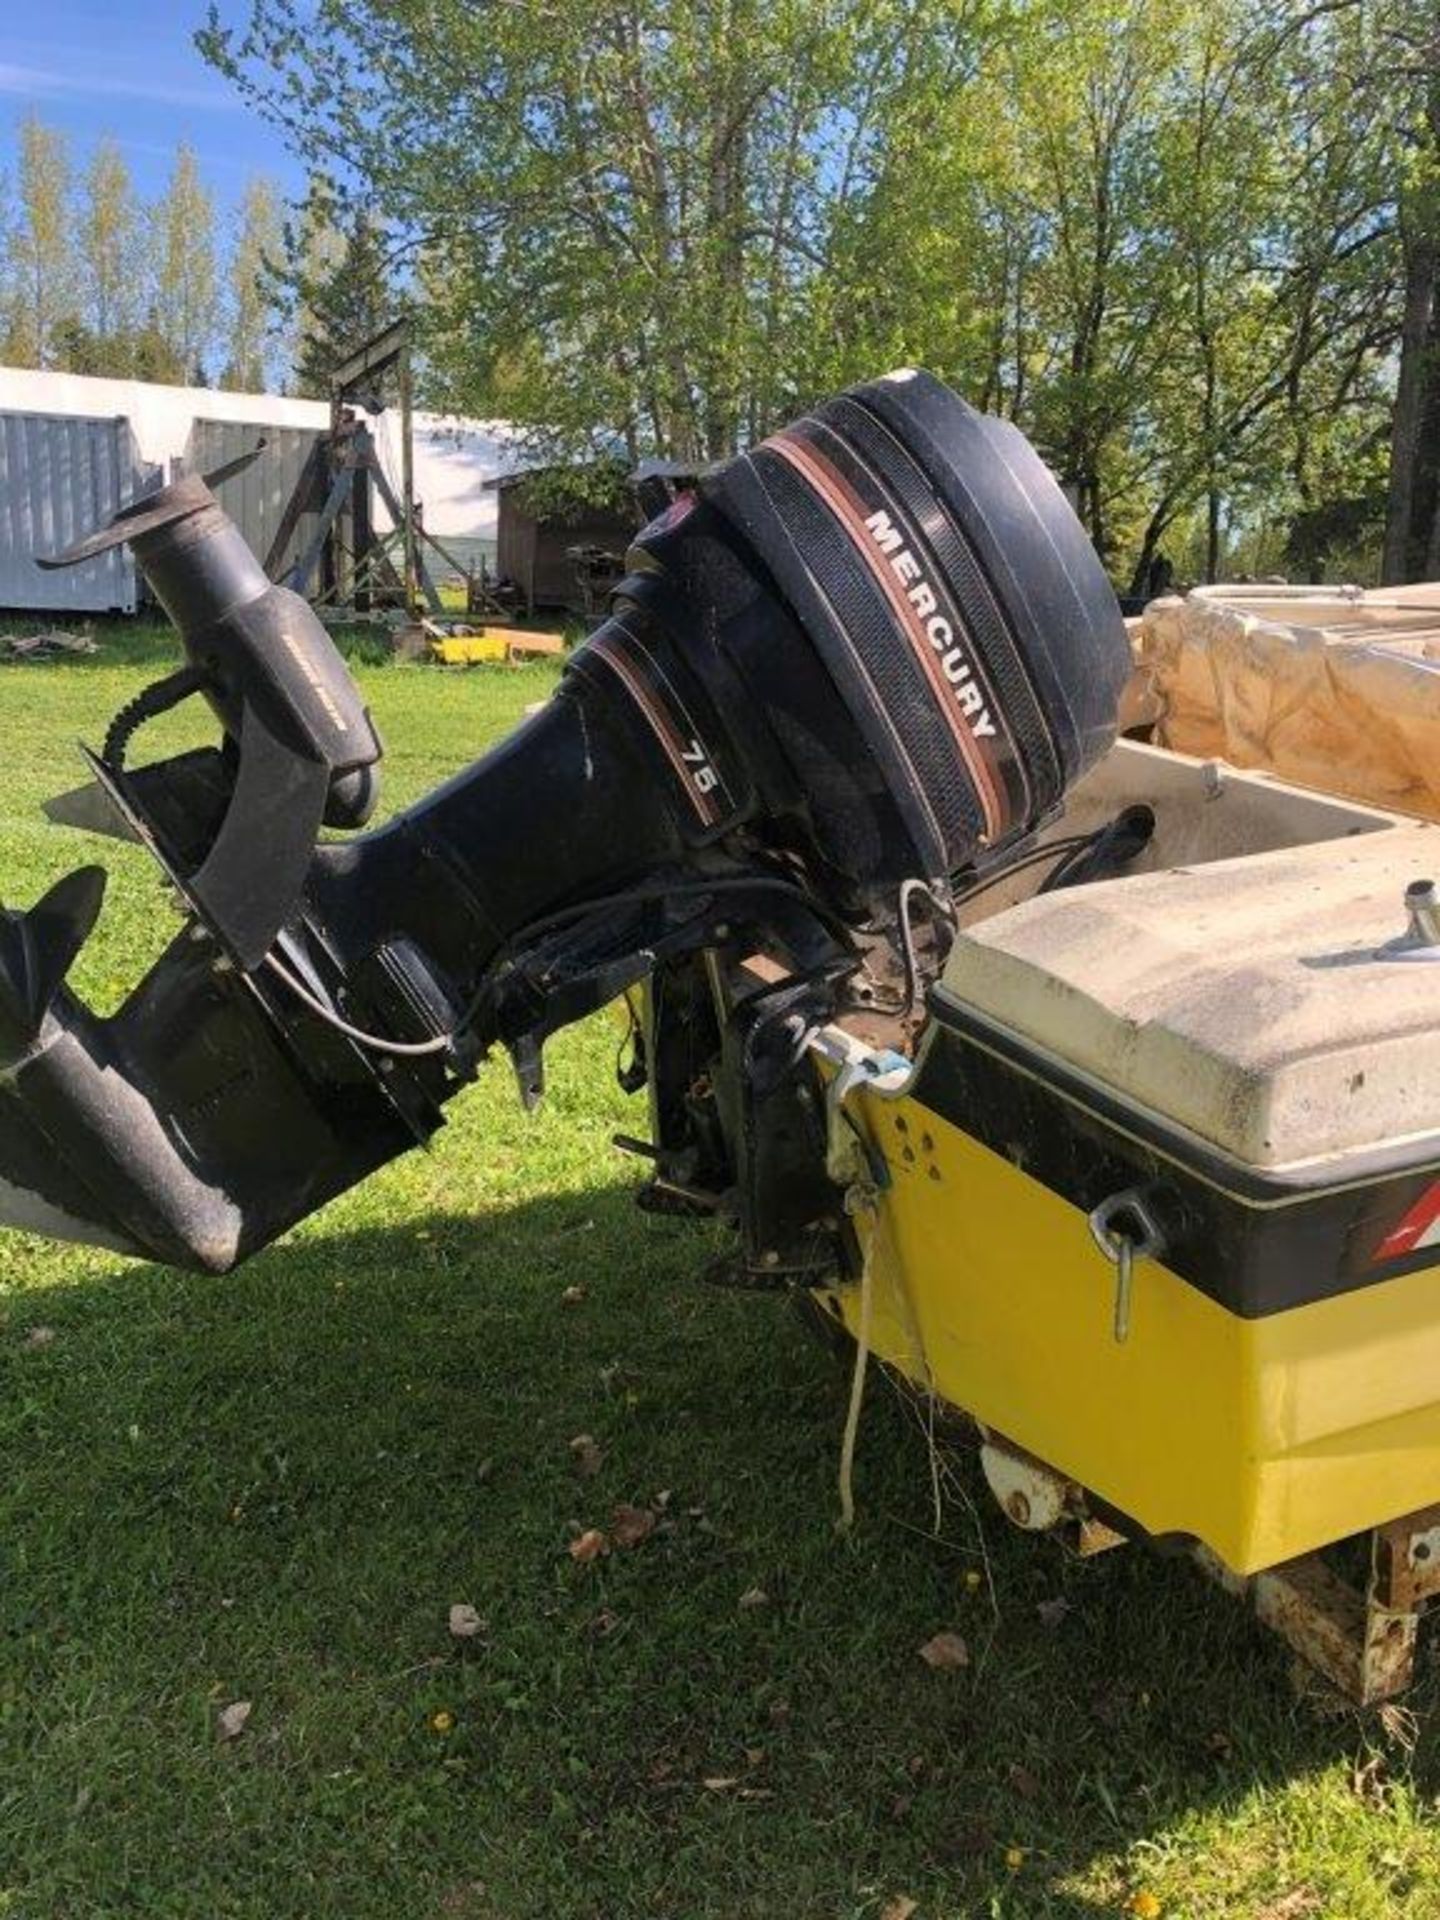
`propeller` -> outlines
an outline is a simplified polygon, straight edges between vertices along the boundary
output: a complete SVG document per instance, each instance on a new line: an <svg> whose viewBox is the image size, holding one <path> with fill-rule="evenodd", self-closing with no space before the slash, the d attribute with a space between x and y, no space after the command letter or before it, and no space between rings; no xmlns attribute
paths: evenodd
<svg viewBox="0 0 1440 1920"><path fill-rule="evenodd" d="M0 909L0 1069L15 1064L30 1048L39 1035L52 1004L78 954L96 923L105 894L106 873L94 865L76 870L60 881L28 912Z"/></svg>

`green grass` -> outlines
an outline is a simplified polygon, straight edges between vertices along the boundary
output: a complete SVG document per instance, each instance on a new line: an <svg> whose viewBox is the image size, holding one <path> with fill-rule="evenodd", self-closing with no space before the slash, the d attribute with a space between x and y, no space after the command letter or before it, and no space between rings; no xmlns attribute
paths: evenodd
<svg viewBox="0 0 1440 1920"><path fill-rule="evenodd" d="M859 1920L908 1895L920 1920L1082 1918L1152 1893L1166 1915L1432 1920L1440 1911L1434 1667L1427 1661L1413 1753L1373 1721L1296 1703L1283 1651L1186 1564L1128 1550L1081 1567L1008 1529L967 1467L940 1541L929 1537L925 1440L895 1395L873 1381L862 1434L856 1534L832 1531L844 1377L782 1302L703 1289L700 1230L637 1215L608 1135L642 1116L613 1089L614 1029L600 1021L555 1043L546 1105L526 1119L499 1065L456 1108L434 1151L391 1168L227 1281L201 1280L13 1236L0 1239L0 1909L6 1920L247 1916L247 1920ZM92 845L41 823L36 804L69 777L68 740L100 737L105 717L169 656L155 637L114 629L96 660L0 669L0 880L23 903ZM385 666L362 674L389 748L389 798L404 801L490 742L553 683L549 669L458 674ZM168 931L158 889L139 857L117 848L114 897L82 983L111 999ZM575 1529L664 1490L669 1519L644 1545L586 1568L565 1551ZM968 1638L968 1671L931 1673L916 1648L941 1627ZM488 1623L476 1640L451 1641L446 1611L464 1600ZM568 1442L585 1431L604 1453L596 1478L577 1478ZM218 1710L239 1698L254 1704L240 1738L217 1741ZM1070 1611L1048 1626L1036 1607L1059 1597Z"/></svg>

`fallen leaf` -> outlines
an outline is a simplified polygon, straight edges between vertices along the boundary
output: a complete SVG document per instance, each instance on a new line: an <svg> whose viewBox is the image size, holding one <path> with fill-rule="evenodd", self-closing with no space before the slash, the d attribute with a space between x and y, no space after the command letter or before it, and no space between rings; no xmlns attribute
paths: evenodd
<svg viewBox="0 0 1440 1920"><path fill-rule="evenodd" d="M570 1440L569 1446L575 1471L582 1478L591 1478L598 1474L603 1464L603 1452L590 1434L580 1434Z"/></svg>
<svg viewBox="0 0 1440 1920"><path fill-rule="evenodd" d="M1038 1602L1036 1609L1037 1616L1043 1625L1052 1629L1059 1627L1071 1610L1071 1603L1062 1596Z"/></svg>
<svg viewBox="0 0 1440 1920"><path fill-rule="evenodd" d="M740 1597L737 1604L740 1611L754 1611L763 1609L769 1605L769 1596L763 1588L756 1586L745 1591Z"/></svg>
<svg viewBox="0 0 1440 1920"><path fill-rule="evenodd" d="M706 1777L702 1782L704 1789L711 1792L725 1792L737 1787L740 1783L737 1777L715 1777Z"/></svg>
<svg viewBox="0 0 1440 1920"><path fill-rule="evenodd" d="M573 1307L582 1304L586 1298L586 1288L580 1284L571 1284L563 1290L560 1297L562 1306Z"/></svg>
<svg viewBox="0 0 1440 1920"><path fill-rule="evenodd" d="M911 1916L915 1914L918 1908L918 1902L907 1895L897 1894L887 1901L880 1914L880 1920L911 1920Z"/></svg>
<svg viewBox="0 0 1440 1920"><path fill-rule="evenodd" d="M791 1718L791 1708L789 1702L783 1699L774 1701L770 1704L767 1710L767 1718L772 1726L778 1728L783 1728L789 1725Z"/></svg>
<svg viewBox="0 0 1440 1920"><path fill-rule="evenodd" d="M469 1639L478 1636L484 1629L485 1623L475 1608L467 1603L455 1603L449 1608L448 1625L451 1636L458 1639Z"/></svg>
<svg viewBox="0 0 1440 1920"><path fill-rule="evenodd" d="M1039 1797L1041 1789L1039 1780L1034 1773L1019 1763L1012 1763L1007 1769L1007 1778L1011 1787L1024 1798L1033 1800Z"/></svg>
<svg viewBox="0 0 1440 1920"><path fill-rule="evenodd" d="M966 1668L969 1663L968 1645L961 1636L951 1631L940 1631L918 1649L919 1657L931 1668L938 1671L951 1671Z"/></svg>
<svg viewBox="0 0 1440 1920"><path fill-rule="evenodd" d="M1363 1802L1372 1808L1383 1809L1388 1805L1390 1791L1385 1756L1378 1752L1370 1754L1364 1761L1357 1761L1352 1765L1350 1780L1351 1791Z"/></svg>
<svg viewBox="0 0 1440 1920"><path fill-rule="evenodd" d="M29 1329L22 1344L25 1349L33 1351L45 1349L52 1345L56 1338L56 1329L47 1325L36 1325Z"/></svg>
<svg viewBox="0 0 1440 1920"><path fill-rule="evenodd" d="M764 1748L748 1747L744 1751L746 1763L752 1770L764 1764L766 1756Z"/></svg>
<svg viewBox="0 0 1440 1920"><path fill-rule="evenodd" d="M1390 1701L1381 1706L1378 1715L1381 1726L1387 1736L1408 1756L1413 1754L1422 1730L1422 1723L1414 1710L1397 1701Z"/></svg>
<svg viewBox="0 0 1440 1920"><path fill-rule="evenodd" d="M612 1518L612 1536L615 1545L622 1549L632 1548L643 1542L654 1530L659 1516L651 1509L622 1504L614 1508Z"/></svg>
<svg viewBox="0 0 1440 1920"><path fill-rule="evenodd" d="M240 1699L224 1707L217 1717L217 1737L221 1742L233 1740L242 1733L252 1713L252 1702Z"/></svg>
<svg viewBox="0 0 1440 1920"><path fill-rule="evenodd" d="M569 1543L568 1551L573 1560L581 1564L588 1564L610 1552L610 1542L606 1534L599 1529L591 1528L584 1531Z"/></svg>

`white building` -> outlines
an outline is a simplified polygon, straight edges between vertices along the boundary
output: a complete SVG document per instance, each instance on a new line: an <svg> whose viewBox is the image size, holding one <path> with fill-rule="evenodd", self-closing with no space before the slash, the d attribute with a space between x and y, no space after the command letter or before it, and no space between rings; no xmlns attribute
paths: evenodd
<svg viewBox="0 0 1440 1920"><path fill-rule="evenodd" d="M257 438L289 428L286 445L329 429L327 402L0 367L0 605L93 610L134 606L133 574L87 567L49 575L34 567L31 555L61 547L135 494L171 475L182 461L196 420L254 426ZM484 483L525 463L515 432L505 424L416 411L413 421L414 490L425 528L465 566L495 554L498 495ZM368 418L379 459L398 496L401 470L399 409L391 408ZM376 526L382 532L391 524L382 502L376 500ZM92 422L90 433L46 422ZM104 474L87 471L87 463L99 463Z"/></svg>

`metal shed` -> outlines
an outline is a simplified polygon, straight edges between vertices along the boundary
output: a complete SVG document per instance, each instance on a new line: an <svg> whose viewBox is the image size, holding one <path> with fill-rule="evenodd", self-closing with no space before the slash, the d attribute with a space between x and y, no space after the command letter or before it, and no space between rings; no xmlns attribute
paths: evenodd
<svg viewBox="0 0 1440 1920"><path fill-rule="evenodd" d="M135 611L138 579L128 548L116 548L77 567L49 573L36 565L34 555L54 553L95 528L159 478L157 471L141 461L129 422L125 417L93 417L12 410L0 412L0 606L24 610L82 612Z"/></svg>
<svg viewBox="0 0 1440 1920"><path fill-rule="evenodd" d="M207 473L252 451L260 440L266 442L256 462L218 487L218 497L273 580L280 579L311 544L317 532L328 480L317 449L325 437L319 429L197 416L191 427L183 461L191 472ZM285 521L286 510L303 478L309 489L305 510Z"/></svg>

